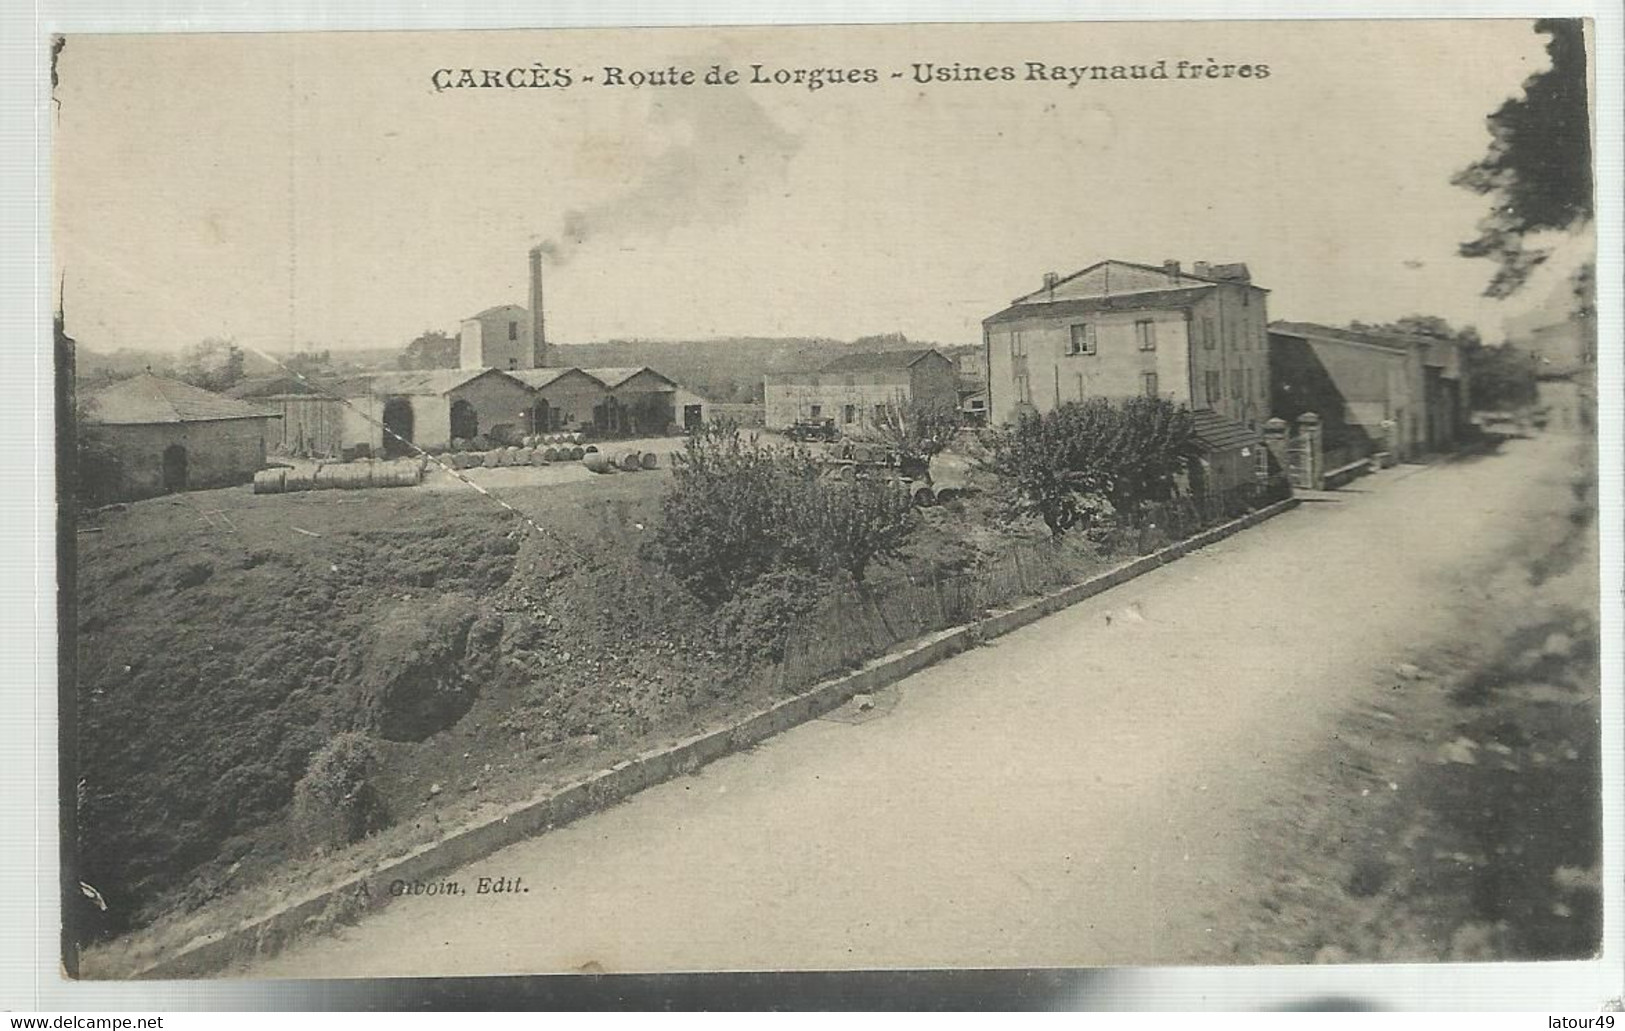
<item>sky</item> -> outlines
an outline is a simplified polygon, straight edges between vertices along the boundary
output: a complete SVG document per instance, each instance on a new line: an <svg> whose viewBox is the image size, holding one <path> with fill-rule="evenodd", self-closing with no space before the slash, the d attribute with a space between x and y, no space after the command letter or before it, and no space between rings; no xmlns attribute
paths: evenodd
<svg viewBox="0 0 1625 1031"><path fill-rule="evenodd" d="M1559 239L1559 257L1508 303L1482 298L1493 265L1455 256L1490 202L1448 182L1489 145L1485 118L1547 62L1528 21L1223 22L475 32L70 36L60 58L54 115L55 257L70 333L88 347L175 350L212 336L268 351L400 347L428 328L455 333L461 318L498 303L527 304L527 249L545 245L548 337L556 342L735 335L852 337L889 332L951 344L979 341L981 320L1042 282L1101 260L1245 262L1269 295L1270 317L1337 324L1433 313L1498 338L1503 320L1549 299L1590 238ZM1064 82L1027 80L1027 67L1178 63L1268 66L1269 77ZM436 70L530 68L570 69L570 87L435 89ZM714 64L740 71L741 85L606 86L604 70L706 69ZM773 69L875 68L875 84L749 84L753 64ZM1016 82L914 82L914 65L1014 67Z"/></svg>

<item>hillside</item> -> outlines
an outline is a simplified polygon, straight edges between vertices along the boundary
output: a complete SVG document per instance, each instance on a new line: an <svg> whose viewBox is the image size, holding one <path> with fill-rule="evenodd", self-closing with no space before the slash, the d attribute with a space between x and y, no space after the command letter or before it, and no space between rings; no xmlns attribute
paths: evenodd
<svg viewBox="0 0 1625 1031"><path fill-rule="evenodd" d="M734 337L699 340L614 340L598 343L553 345L551 362L558 365L592 367L648 365L718 402L760 400L763 375L816 369L845 354L881 350L900 350L933 347L951 354L968 346L911 340L899 332L849 341L812 337Z"/></svg>

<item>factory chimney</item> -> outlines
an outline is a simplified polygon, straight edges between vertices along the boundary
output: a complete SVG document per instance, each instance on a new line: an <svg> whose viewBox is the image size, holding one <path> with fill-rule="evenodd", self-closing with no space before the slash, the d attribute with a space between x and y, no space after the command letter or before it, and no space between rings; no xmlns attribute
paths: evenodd
<svg viewBox="0 0 1625 1031"><path fill-rule="evenodd" d="M529 254L529 304L532 327L533 366L538 368L545 367L548 359L545 329L544 302L542 273L543 253L541 245L531 247Z"/></svg>

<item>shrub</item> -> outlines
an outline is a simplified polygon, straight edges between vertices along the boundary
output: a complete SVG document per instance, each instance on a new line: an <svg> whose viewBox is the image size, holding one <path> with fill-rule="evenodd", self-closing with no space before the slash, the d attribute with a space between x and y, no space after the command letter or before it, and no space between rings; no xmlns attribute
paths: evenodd
<svg viewBox="0 0 1625 1031"><path fill-rule="evenodd" d="M296 837L306 848L333 847L353 843L387 824L386 813L380 797L372 782L377 770L378 756L374 745L363 733L349 732L339 735L312 756L305 774L295 786L292 819Z"/></svg>
<svg viewBox="0 0 1625 1031"><path fill-rule="evenodd" d="M1071 529L1092 527L1108 509L1121 519L1136 522L1145 504L1169 501L1178 494L1177 478L1197 455L1191 412L1161 398L1140 397L1118 402L1100 398L1064 404L1048 413L1024 415L1015 425L993 433L987 462L998 475L1007 507L1016 514L1039 516L1057 538Z"/></svg>
<svg viewBox="0 0 1625 1031"><path fill-rule="evenodd" d="M799 569L780 569L765 574L716 610L713 627L719 649L747 666L782 660L790 633L816 612L830 585L825 579Z"/></svg>
<svg viewBox="0 0 1625 1031"><path fill-rule="evenodd" d="M713 607L735 598L764 575L782 568L823 575L845 574L860 580L871 562L895 554L914 526L908 495L885 477L838 481L823 477L824 468L806 449L768 447L730 423L711 423L692 434L674 467L673 482L662 501L663 519L651 545L651 556L667 567L698 599Z"/></svg>

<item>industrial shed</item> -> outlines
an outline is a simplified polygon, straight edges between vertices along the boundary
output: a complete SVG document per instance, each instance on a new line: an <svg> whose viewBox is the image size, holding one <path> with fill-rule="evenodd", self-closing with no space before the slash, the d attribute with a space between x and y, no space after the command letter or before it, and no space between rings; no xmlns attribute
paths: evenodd
<svg viewBox="0 0 1625 1031"><path fill-rule="evenodd" d="M608 396L608 390L602 382L580 369L567 367L525 369L508 373L532 390L530 421L531 433L584 430L592 428L594 411Z"/></svg>
<svg viewBox="0 0 1625 1031"><path fill-rule="evenodd" d="M248 481L265 463L270 425L281 417L264 408L171 379L143 373L86 396L86 422L99 430L117 463L118 484L103 485L103 496L135 499L182 491L234 485Z"/></svg>
<svg viewBox="0 0 1625 1031"><path fill-rule="evenodd" d="M367 432L364 442L380 454L408 453L412 446L424 448L447 448L453 439L467 440L480 435L495 437L528 433L532 402L531 387L507 372L494 369L434 369L375 374L362 379L345 391Z"/></svg>
<svg viewBox="0 0 1625 1031"><path fill-rule="evenodd" d="M583 371L604 385L606 396L593 411L593 428L600 436L633 436L665 433L677 421L674 400L679 387L674 381L648 367L621 367L617 368L590 368Z"/></svg>

